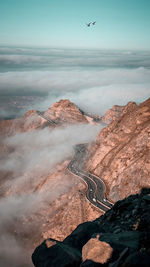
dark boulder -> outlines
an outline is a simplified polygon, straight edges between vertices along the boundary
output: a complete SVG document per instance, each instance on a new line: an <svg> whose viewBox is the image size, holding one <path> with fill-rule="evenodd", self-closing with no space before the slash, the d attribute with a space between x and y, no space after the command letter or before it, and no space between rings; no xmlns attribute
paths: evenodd
<svg viewBox="0 0 150 267"><path fill-rule="evenodd" d="M149 187L141 190L141 194L132 195L121 201L119 201L108 211L102 216L92 222L89 222L81 224L67 237L61 242L55 240L55 245L48 247L45 240L40 246L36 248L32 256L33 263L37 267L70 267L83 266L88 267L101 266L116 267L145 266L145 267L150 266L150 207L149 203L150 191ZM100 241L104 241L109 244L113 248L113 252L111 256L105 263L95 262L91 259L87 259L82 263L82 247L92 238L97 238L98 235Z"/></svg>

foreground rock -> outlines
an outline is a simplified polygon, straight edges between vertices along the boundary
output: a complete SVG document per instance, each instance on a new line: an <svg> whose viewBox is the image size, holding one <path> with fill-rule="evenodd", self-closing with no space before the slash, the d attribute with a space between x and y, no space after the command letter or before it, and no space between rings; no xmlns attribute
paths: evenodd
<svg viewBox="0 0 150 267"><path fill-rule="evenodd" d="M95 142L89 146L89 159L86 165L86 169L90 172L102 178L105 182L107 186L110 199L116 201L124 198L131 194L140 192L141 188L150 186L150 99L137 106L134 102L130 102L124 107L114 106L111 110L107 112L103 119L106 123L111 122L108 126L101 130Z"/></svg>
<svg viewBox="0 0 150 267"><path fill-rule="evenodd" d="M33 263L37 267L44 267L57 266L61 267L72 266L105 266L112 267L143 266L150 266L150 246L149 242L150 238L150 189L143 189L140 194L132 195L125 199L116 203L113 208L94 221L81 224L62 242L50 238L44 241L40 246L36 248L32 256ZM105 254L103 252L105 247Z"/></svg>

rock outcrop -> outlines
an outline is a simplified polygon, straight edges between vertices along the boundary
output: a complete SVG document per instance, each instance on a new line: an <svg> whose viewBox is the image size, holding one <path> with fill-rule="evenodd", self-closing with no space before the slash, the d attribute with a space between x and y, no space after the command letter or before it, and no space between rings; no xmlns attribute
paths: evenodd
<svg viewBox="0 0 150 267"><path fill-rule="evenodd" d="M30 110L25 113L22 117L16 119L8 120L0 120L0 136L10 136L20 132L25 132L37 129L42 129L46 127L51 127L60 126L64 124L69 124L85 123L89 123L89 122L94 124L94 119L87 116L73 103L67 99L65 100L59 100L61 101L55 103L49 108L45 111L44 112L40 112L36 110ZM51 125L46 119L53 120L56 124L51 123Z"/></svg>
<svg viewBox="0 0 150 267"><path fill-rule="evenodd" d="M30 214L25 214L21 217L13 217L12 221L6 221L7 229L6 233L11 235L15 240L19 241L28 253L30 255L34 248L43 240L50 236L54 239L61 241L74 230L79 223L94 219L101 215L101 211L95 208L86 200L85 194L86 187L80 179L67 171L70 158L61 163L56 168L48 173L43 173L42 164L37 164L32 171L22 173L20 169L16 172L16 167L12 171L4 169L0 173L0 193L1 199L7 202L7 198L17 198L25 195L29 193L37 195L37 199L44 199L41 206L37 203ZM138 106L134 103L130 103L124 107L116 106L109 111L103 119L104 122L110 122L109 126L103 129L98 136L96 142L89 146L88 150L90 155L86 166L87 170L103 178L107 186L110 198L115 201L127 196L131 193L139 192L141 188L149 185L150 178L149 174L150 160L149 150L150 144L149 136L150 132L149 126L150 112L150 99ZM22 117L17 119L11 120L0 121L1 138L14 135L21 132L26 132L47 127L58 127L63 125L67 125L81 123L95 123L99 121L99 116L95 120L83 112L67 99L54 104L45 112L41 114L37 111L33 110L29 111ZM74 259L74 264L81 262L81 257L85 262L89 257L93 260L99 262L99 256L105 254L101 263L105 263L105 258L112 254L112 249L107 243L96 238L90 235L86 242L82 242L82 248L78 254L78 249L74 251L74 244L72 253L72 248L65 247L65 251L69 252L71 256L66 255L69 261L68 266L72 261L72 254ZM15 152L15 146L5 142L0 145L0 156L4 160ZM86 236L86 227L93 230L93 224L86 223L84 226ZM49 123L44 116L56 122L56 125ZM8 255L2 255L4 261L8 259ZM48 246L51 246L51 240L47 240ZM60 241L59 246L59 252L61 247L62 243ZM95 246L98 253L95 257ZM1 232L4 233L4 227ZM19 267L24 265L20 263Z"/></svg>
<svg viewBox="0 0 150 267"><path fill-rule="evenodd" d="M135 102L130 102L125 106L123 106L115 105L105 113L106 114L102 117L102 121L107 124L109 124L113 121L117 119L127 112L127 110L131 107L135 107L137 106Z"/></svg>
<svg viewBox="0 0 150 267"><path fill-rule="evenodd" d="M106 113L107 115L104 120L105 122L112 121L108 126L101 130L101 131L97 137L96 141L89 146L89 159L86 164L86 169L90 172L102 178L107 185L109 197L114 201L124 198L131 194L138 193L142 187L150 187L150 99L147 100L139 105L137 105L133 102L128 103L125 107L116 107Z"/></svg>
<svg viewBox="0 0 150 267"><path fill-rule="evenodd" d="M49 109L45 111L44 115L49 118L53 120L57 123L59 124L66 123L72 124L73 123L88 123L87 119L86 118L82 112L75 104L71 102L67 99L63 100L60 100L60 101L53 104Z"/></svg>
<svg viewBox="0 0 150 267"><path fill-rule="evenodd" d="M116 267L139 266L150 266L150 242L149 244L150 236L150 189L144 188L140 194L132 195L123 200L116 203L111 210L107 211L104 215L92 222L88 222L81 224L67 237L61 242L50 238L44 241L40 246L36 248L32 256L33 263L37 267L43 267L58 266L62 267L85 266L101 266Z"/></svg>
<svg viewBox="0 0 150 267"><path fill-rule="evenodd" d="M56 115L54 119L57 124L49 123L44 116L44 112L39 112L35 110L28 111L25 115L20 118L11 120L0 120L1 141L0 148L0 161L1 165L0 176L0 242L4 244L0 250L0 266L11 266L15 267L26 266L31 266L31 254L34 248L46 238L50 236L61 241L75 229L77 225L88 220L92 220L98 217L103 213L99 210L96 210L86 199L86 186L81 179L68 172L67 167L72 157L71 152L66 158L65 151L63 157L56 161L56 165L51 163L55 157L59 156L59 148L59 144L55 142L56 136L52 141L51 134L54 127L60 127L60 133L66 125L84 123L91 123L86 118L78 108L72 103L64 100L52 105L52 108ZM7 248L7 244L14 248L10 252ZM57 153L48 153L54 150L56 144ZM42 129L46 127L51 129Z"/></svg>
<svg viewBox="0 0 150 267"><path fill-rule="evenodd" d="M39 116L36 110L31 110L27 112L21 117L16 119L8 120L0 120L0 132L1 138L7 136L15 135L17 133L26 132L37 129L41 129L47 126L49 126L48 122L46 120Z"/></svg>

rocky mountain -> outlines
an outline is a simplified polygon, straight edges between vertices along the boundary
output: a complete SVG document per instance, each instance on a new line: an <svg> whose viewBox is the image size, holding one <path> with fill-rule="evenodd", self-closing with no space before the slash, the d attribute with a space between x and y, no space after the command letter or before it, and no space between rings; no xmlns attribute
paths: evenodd
<svg viewBox="0 0 150 267"><path fill-rule="evenodd" d="M65 146L59 141L65 130L65 125L75 124L76 125L89 123L87 119L75 105L67 100L63 100L51 106L55 116L51 117L45 112L40 112L33 110L29 111L22 117L17 119L0 121L1 138L0 151L0 162L1 166L0 177L0 241L1 245L0 254L0 266L25 267L34 265L31 262L31 254L34 248L48 236L62 240L74 230L79 224L88 220L92 220L103 213L95 209L86 199L86 186L80 179L69 172L67 167L74 153L72 148L72 156L66 156L64 151L65 158L58 159L56 164L51 165L54 159L59 157L59 151L66 150L69 140ZM11 253L7 248L8 243L12 248ZM47 120L52 120L57 123L55 125ZM57 152L53 151L53 147L56 147ZM78 128L72 125L74 130ZM59 136L54 136L59 132ZM92 124L92 117L90 122Z"/></svg>
<svg viewBox="0 0 150 267"><path fill-rule="evenodd" d="M19 118L10 120L0 120L0 134L2 137L9 136L13 135L20 132L25 132L30 131L36 129L41 129L45 127L49 126L49 125L45 119L38 115L37 111L35 110L31 110L27 112L26 111L25 115Z"/></svg>
<svg viewBox="0 0 150 267"><path fill-rule="evenodd" d="M98 266L113 267L146 266L150 266L150 242L149 244L150 236L150 189L144 188L140 194L132 195L121 201L116 202L112 209L106 212L104 215L93 221L81 224L68 236L61 242L55 239L49 238L44 241L40 246L36 248L32 256L34 266L39 267L49 267L57 266L62 267L87 266L91 267Z"/></svg>
<svg viewBox="0 0 150 267"><path fill-rule="evenodd" d="M62 240L76 228L78 224L82 223L88 220L92 220L100 216L102 212L94 208L86 199L86 187L82 181L77 177L71 174L67 169L69 163L69 159L58 166L46 176L45 173L35 170L31 173L25 173L21 180L16 183L16 173L10 173L6 174L1 181L0 192L4 192L0 199L0 212L1 216L0 229L0 241L3 246L0 250L0 266L10 267L10 263L12 267L29 267L33 266L31 262L31 255L36 246L38 246L45 239L50 236L55 239ZM12 249L10 252L7 247L8 243L12 245Z"/></svg>
<svg viewBox="0 0 150 267"><path fill-rule="evenodd" d="M60 126L64 124L88 123L89 123L89 119L93 119L85 115L84 114L75 104L66 99L67 100L61 100L51 105L52 106L45 111L44 112L40 112L36 110L30 110L25 113L25 115L19 118L10 120L0 120L0 135L3 136L10 136L15 134L18 132L24 132L31 131L37 129L42 129L46 127L51 127ZM50 123L45 119L49 119L56 124L51 123L51 126Z"/></svg>
<svg viewBox="0 0 150 267"><path fill-rule="evenodd" d="M0 223L0 241L3 245L5 239L5 254L4 249L0 251L0 264L4 266L21 267L33 266L29 261L32 250L45 239L50 238L62 241L67 236L76 228L78 224L95 219L104 213L93 206L86 198L86 186L80 178L68 171L67 167L71 159L71 156L66 157L65 160L61 158L54 167L49 167L54 157L58 157L59 153L54 154L49 156L49 151L53 148L53 144L57 145L57 151L63 151L64 147L60 144L55 143L56 136L51 137L52 129L61 131L70 125L74 127L73 132L77 129L73 124L94 124L100 121L99 117L93 118L83 112L75 105L68 100L62 100L52 105L46 112L41 112L33 110L29 111L22 117L17 119L11 120L0 121L1 138L0 153L1 167L8 159L8 171L5 167L0 173L0 212L3 219ZM85 169L89 172L96 174L104 180L107 186L107 197L115 201L134 193L139 192L141 188L149 186L149 161L150 157L149 152L149 138L150 100L138 105L132 102L123 107L115 106L110 110L106 114L102 119L105 124L105 128L101 130L95 142L88 146ZM99 244L99 239L90 239L89 247L92 248L93 244ZM82 256L86 261L87 246L83 249ZM13 249L11 253L6 249L8 243L12 245ZM112 249L105 243L107 249L107 255L111 253ZM48 246L51 246L51 240L47 240ZM18 253L25 256L18 258ZM102 255L106 251L103 248ZM35 152L32 150L33 143ZM64 131L57 138L62 136ZM26 155L25 162L23 155ZM22 132L21 136L17 134Z"/></svg>
<svg viewBox="0 0 150 267"><path fill-rule="evenodd" d="M86 123L88 122L84 114L75 104L71 102L67 99L63 100L59 100L61 101L55 103L47 110L44 113L45 116L53 120L58 124L67 123L71 124L74 123L78 123L83 122L81 123Z"/></svg>
<svg viewBox="0 0 150 267"><path fill-rule="evenodd" d="M107 112L103 119L106 122L112 122L107 127L103 128L97 137L95 142L92 143L89 147L89 159L86 163L86 169L90 172L102 178L107 185L109 198L116 201L134 193L138 193L142 187L150 187L150 98L144 102L138 105L132 102L123 107L114 106L112 109Z"/></svg>
<svg viewBox="0 0 150 267"><path fill-rule="evenodd" d="M135 107L133 106L137 106L135 102L130 102L125 106L123 106L115 105L105 113L105 115L101 118L104 123L109 124L113 121L117 119L127 112L127 108L128 110L130 106Z"/></svg>

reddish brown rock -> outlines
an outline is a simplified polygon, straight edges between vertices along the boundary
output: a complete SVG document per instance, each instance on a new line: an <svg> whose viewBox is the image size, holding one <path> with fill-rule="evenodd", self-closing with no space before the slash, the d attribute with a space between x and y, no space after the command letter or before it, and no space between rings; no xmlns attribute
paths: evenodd
<svg viewBox="0 0 150 267"><path fill-rule="evenodd" d="M80 122L84 123L88 123L87 119L86 118L75 104L71 102L67 99L63 100L59 100L61 101L55 103L46 111L45 111L44 115L49 118L53 120L58 123L80 123Z"/></svg>
<svg viewBox="0 0 150 267"><path fill-rule="evenodd" d="M25 113L25 115L19 118L10 120L0 120L0 135L3 136L10 136L20 132L25 132L30 131L36 129L41 129L48 126L49 127L51 127L58 126L63 124L88 123L90 118L92 121L89 123L94 123L92 118L83 115L82 113L76 105L68 100L60 100L60 101L53 104L47 111L43 112L43 115L47 117L43 118L36 110L30 110ZM46 119L46 118L50 119L56 123L56 125L48 123Z"/></svg>
<svg viewBox="0 0 150 267"><path fill-rule="evenodd" d="M82 251L82 261L91 260L97 263L106 263L111 256L113 250L110 245L105 242L102 242L98 239L100 238L92 238L83 246Z"/></svg>
<svg viewBox="0 0 150 267"><path fill-rule="evenodd" d="M0 227L0 234L4 236L4 240L8 236L22 248L25 250L24 255L27 259L27 263L21 258L19 265L9 260L13 266L28 266L31 254L34 248L47 237L51 236L55 239L63 240L68 235L76 228L78 224L88 220L93 220L102 214L101 211L97 210L87 201L85 194L86 187L81 179L71 174L67 169L70 158L66 161L62 160L59 165L55 166L47 171L43 168L42 163L37 162L33 168L27 168L23 169L15 167L11 170L2 169L0 172L0 192L1 202L5 204L6 216L8 212L8 219L4 217L3 222L7 229ZM9 138L5 140L4 138L11 136L11 139L18 140L18 136L12 136L19 133L25 133L34 130L41 129L45 127L59 127L59 125L53 126L35 110L30 110L22 117L17 119L0 121L1 138L2 142L0 146L0 157L1 163L5 162L17 150L17 142L9 142ZM55 113L53 118L56 122L61 122L60 125L65 124L88 123L88 121L76 106L67 100L64 100L54 104L50 109ZM3 257L3 265L8 261L9 250ZM19 161L23 164L20 153ZM28 134L24 134L25 138L28 138ZM15 209L12 215L11 209ZM32 142L31 144L31 153L32 151ZM23 147L26 145L21 143ZM48 116L47 111L45 116ZM28 161L27 167L30 163ZM6 242L9 243L10 239ZM34 154L32 159L34 160Z"/></svg>
<svg viewBox="0 0 150 267"><path fill-rule="evenodd" d="M10 120L0 120L0 130L1 136L10 136L20 132L25 132L30 131L34 129L39 129L44 127L48 125L47 121L45 119L38 115L37 111L35 110L31 110L27 112L26 111L25 115L19 118Z"/></svg>
<svg viewBox="0 0 150 267"><path fill-rule="evenodd" d="M81 224L66 238L61 242L58 240L51 239L51 236L35 249L34 253L32 255L33 264L37 267L50 266L74 267L75 266L104 266L110 267L114 266L118 267L141 266L150 267L150 254L149 256L150 246L149 242L150 236L150 206L147 204L150 203L150 189L142 189L141 194L132 195L121 201L116 202L114 206L102 216L92 222L88 222ZM47 246L51 241L55 241L55 245L51 242L52 246Z"/></svg>
<svg viewBox="0 0 150 267"><path fill-rule="evenodd" d="M110 123L110 125L102 130L97 137L96 141L89 148L90 157L86 165L86 169L91 172L102 178L106 183L109 190L109 197L115 201L123 198L131 194L139 192L142 187L150 187L150 98L148 100L142 103L138 106L134 103L131 102L125 106L122 110L121 116Z"/></svg>
<svg viewBox="0 0 150 267"><path fill-rule="evenodd" d="M115 105L110 109L106 112L106 114L102 117L102 121L107 124L108 124L117 119L124 114L131 108L136 107L136 103L132 102L130 102L125 106L121 106Z"/></svg>

